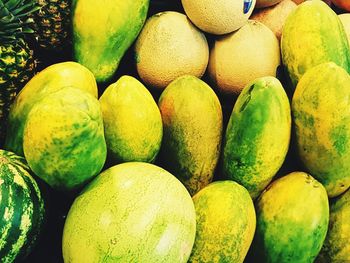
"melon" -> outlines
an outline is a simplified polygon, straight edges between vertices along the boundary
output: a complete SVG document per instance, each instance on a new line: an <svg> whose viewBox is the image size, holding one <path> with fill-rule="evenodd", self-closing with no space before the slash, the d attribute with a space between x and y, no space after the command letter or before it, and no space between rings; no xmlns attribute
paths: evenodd
<svg viewBox="0 0 350 263"><path fill-rule="evenodd" d="M137 71L140 77L148 86L162 90L172 81L178 77L188 74L193 75L199 78L204 74L208 63L209 53L208 43L204 34L192 24L184 14L177 12L170 11L158 13L148 19L137 40L135 46L135 58Z"/></svg>
<svg viewBox="0 0 350 263"><path fill-rule="evenodd" d="M292 108L293 120L295 124L295 131L298 154L306 169L318 180L324 185L330 197L334 197L346 191L350 186L350 113L348 110L348 99L350 96L350 75L341 67L332 62L328 62L319 65L307 71L299 82L295 91L292 101Z"/></svg>
<svg viewBox="0 0 350 263"><path fill-rule="evenodd" d="M289 146L291 131L291 112L288 98L280 82L275 77L264 77L255 80L248 85L239 96L235 104L229 120L224 139L223 148L223 172L227 178L236 181L246 188L254 200L265 188L270 182L282 165L286 156Z"/></svg>
<svg viewBox="0 0 350 263"><path fill-rule="evenodd" d="M91 95L76 88L66 87L45 97L33 107L28 115L24 129L23 142L23 146L24 154L29 166L37 176L41 178L53 188L59 190L67 191L80 188L100 172L106 159L106 145L104 135L102 114L98 100Z"/></svg>
<svg viewBox="0 0 350 263"><path fill-rule="evenodd" d="M344 13L339 15L338 16L342 23L344 27L345 32L349 43L350 39L350 14L348 13Z"/></svg>
<svg viewBox="0 0 350 263"><path fill-rule="evenodd" d="M256 0L234 0L236 1L224 0L211 1L205 0L181 0L182 4L185 11L187 15L194 24L203 31L209 33L219 35L230 33L238 29L244 25L247 21L251 14L255 6Z"/></svg>
<svg viewBox="0 0 350 263"><path fill-rule="evenodd" d="M163 138L160 155L160 164L177 177L187 188L192 195L210 183L213 179L215 169L219 159L223 125L223 118L221 104L215 92L203 81L193 76L186 75L176 79L168 85L159 98L158 104L162 116L163 126Z"/></svg>
<svg viewBox="0 0 350 263"><path fill-rule="evenodd" d="M29 255L37 241L43 225L45 212L43 199L39 188L36 182L32 176L29 168L24 158L8 151L0 150L0 240L0 254L1 262L5 263L9 263L25 259Z"/></svg>
<svg viewBox="0 0 350 263"><path fill-rule="evenodd" d="M303 172L293 172L274 181L261 195L256 203L256 209L257 223L255 235L251 250L252 255L261 262L269 262L273 263L288 262L313 263L320 250L326 236L329 219L329 209L327 193L324 187L310 175Z"/></svg>
<svg viewBox="0 0 350 263"><path fill-rule="evenodd" d="M94 179L73 202L66 219L64 227L62 245L64 262L82 262L86 263L93 262L175 262L184 263L188 261L194 242L196 230L196 215L192 200L186 189L175 177L165 170L152 164L137 162L130 162L114 166L106 170Z"/></svg>
<svg viewBox="0 0 350 263"><path fill-rule="evenodd" d="M268 27L257 21L249 20L242 28L232 33L219 38L215 42L210 52L209 64L208 69L209 75L212 81L223 94L233 94L238 95L247 84L257 78L268 76L276 76L276 72L277 68L280 64L280 52L279 43L275 35Z"/></svg>
<svg viewBox="0 0 350 263"><path fill-rule="evenodd" d="M284 26L285 21L290 13L295 9L297 5L291 0L283 0L277 4L266 8L261 9L257 9L252 15L250 19L258 21L269 27L276 36L279 41L281 39L283 24Z"/></svg>
<svg viewBox="0 0 350 263"><path fill-rule="evenodd" d="M113 161L118 163L123 162L134 161L153 162L159 151L163 132L161 115L159 109L150 92L136 79L130 76L122 76L118 81L108 87L104 92L99 100L101 107L103 117L105 136L108 152Z"/></svg>
<svg viewBox="0 0 350 263"><path fill-rule="evenodd" d="M277 4L281 2L283 0L256 0L256 8L258 8L269 7Z"/></svg>
<svg viewBox="0 0 350 263"><path fill-rule="evenodd" d="M200 191L193 197L196 213L197 225L196 236L194 245L189 262L202 262L200 263L223 262L242 263L247 253L253 239L256 225L256 217L253 203L248 192L243 186L231 181L221 181L212 183Z"/></svg>

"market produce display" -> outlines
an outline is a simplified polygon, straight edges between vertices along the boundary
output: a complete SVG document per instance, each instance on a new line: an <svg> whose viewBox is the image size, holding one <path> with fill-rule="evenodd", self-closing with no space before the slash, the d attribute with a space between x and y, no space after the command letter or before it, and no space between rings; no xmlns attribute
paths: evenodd
<svg viewBox="0 0 350 263"><path fill-rule="evenodd" d="M106 0L0 0L0 262L100 263L105 262L180 263L184 262L277 263L350 263L350 71L350 1L334 0Z"/></svg>

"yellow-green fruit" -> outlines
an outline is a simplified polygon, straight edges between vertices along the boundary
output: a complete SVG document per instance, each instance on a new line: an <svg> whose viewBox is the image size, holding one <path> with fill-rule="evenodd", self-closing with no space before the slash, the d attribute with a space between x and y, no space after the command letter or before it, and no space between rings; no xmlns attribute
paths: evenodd
<svg viewBox="0 0 350 263"><path fill-rule="evenodd" d="M347 35L348 42L350 43L349 40L350 42L350 13L346 13L342 14L338 15L338 16L344 27L346 35Z"/></svg>
<svg viewBox="0 0 350 263"><path fill-rule="evenodd" d="M86 67L74 62L64 62L51 65L33 77L25 86L17 96L10 110L8 121L8 130L4 148L23 157L23 130L28 114L33 106L44 97L65 87L74 87L89 93L93 96L97 98L98 93L96 81L93 74Z"/></svg>
<svg viewBox="0 0 350 263"><path fill-rule="evenodd" d="M155 15L148 19L136 42L135 51L136 66L139 75L146 84L156 88L163 89L172 81L178 77L188 74L196 76L200 78L204 73L208 64L209 50L207 41L203 33L198 30L187 18L185 15L177 12L163 12Z"/></svg>
<svg viewBox="0 0 350 263"><path fill-rule="evenodd" d="M123 76L116 82L108 87L100 98L100 102L103 116L105 135L108 151L114 161L119 162L137 161L150 162L154 161L159 151L162 137L162 121L159 109L151 94L140 81L130 76Z"/></svg>
<svg viewBox="0 0 350 263"><path fill-rule="evenodd" d="M297 6L292 0L282 0L284 1L280 1L278 4L265 8L261 9L257 9L252 15L250 19L258 21L262 23L271 29L279 40L281 39L283 25L284 25L285 21L288 16Z"/></svg>
<svg viewBox="0 0 350 263"><path fill-rule="evenodd" d="M34 106L28 115L24 129L23 142L23 146L24 154L28 164L35 174L46 182L52 187L59 190L69 190L77 188L83 185L99 173L103 166L106 158L106 145L104 137L102 114L98 100L90 94L75 88L67 87L48 95Z"/></svg>
<svg viewBox="0 0 350 263"><path fill-rule="evenodd" d="M202 30L209 33L218 35L225 34L232 32L240 28L246 23L254 8L256 0L219 0L215 1L207 0L182 0L182 4L187 15L196 26Z"/></svg>
<svg viewBox="0 0 350 263"><path fill-rule="evenodd" d="M214 171L219 157L222 134L222 111L220 103L214 91L203 81L193 76L186 75L178 78L171 83L163 92L158 103L161 112L163 124L163 138L160 155L162 163L168 170L182 181L192 195L210 183L213 179Z"/></svg>
<svg viewBox="0 0 350 263"><path fill-rule="evenodd" d="M332 202L330 206L330 213L329 226L326 238L322 249L320 255L320 262L328 263L329 262L339 263L350 262L350 200L350 190L349 190Z"/></svg>
<svg viewBox="0 0 350 263"><path fill-rule="evenodd" d="M256 217L253 202L249 195L248 191L242 186L232 181L222 181L212 183L200 191L192 198L195 206L197 226L195 242L189 262L198 262L202 263L223 262L238 263L243 262L253 239L256 225Z"/></svg>
<svg viewBox="0 0 350 263"><path fill-rule="evenodd" d="M277 4L283 0L256 0L256 8L260 8L272 6Z"/></svg>
<svg viewBox="0 0 350 263"><path fill-rule="evenodd" d="M216 40L214 45L210 52L210 56L208 70L211 78L221 92L228 94L239 94L244 87L250 82L257 78L268 76L276 76L276 70L280 62L280 52L279 43L275 35L268 27L257 21L249 20L248 23L237 31L222 37Z"/></svg>

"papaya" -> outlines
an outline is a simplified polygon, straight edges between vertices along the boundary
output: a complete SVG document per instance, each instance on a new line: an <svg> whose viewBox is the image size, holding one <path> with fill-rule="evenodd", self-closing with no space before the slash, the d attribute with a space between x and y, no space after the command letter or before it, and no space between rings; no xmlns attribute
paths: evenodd
<svg viewBox="0 0 350 263"><path fill-rule="evenodd" d="M346 262L350 262L350 242L349 244L350 236L350 190L349 190L333 201L330 206L330 212L329 227L326 238L318 259L320 259L319 262L333 262L337 263Z"/></svg>
<svg viewBox="0 0 350 263"><path fill-rule="evenodd" d="M242 263L247 253L253 239L256 225L256 217L253 202L248 192L244 187L233 181L218 181L210 184L193 196L193 200L196 212L196 218L197 224L195 241L189 262L199 262L204 263L219 262Z"/></svg>
<svg viewBox="0 0 350 263"><path fill-rule="evenodd" d="M68 191L78 189L88 182L101 171L106 159L107 150L104 135L102 114L98 100L88 93L72 87L66 87L48 95L39 102L33 106L28 115L24 129L23 140L23 148L25 157L31 170L53 188L57 190Z"/></svg>
<svg viewBox="0 0 350 263"><path fill-rule="evenodd" d="M332 62L328 62L317 66L306 72L299 82L295 91L292 101L292 110L293 120L295 124L295 134L298 154L305 167L309 172L312 175L324 185L327 190L329 197L335 197L346 191L350 186L350 116L348 100L350 96L350 75L341 67Z"/></svg>
<svg viewBox="0 0 350 263"><path fill-rule="evenodd" d="M256 203L256 212L257 222L255 236L251 248L250 255L255 258L259 258L259 262L281 263L285 262L302 263L313 263L320 250L326 236L329 219L329 207L327 194L325 189L320 182L316 180L310 175L303 172L293 172L276 180L268 186L258 199Z"/></svg>
<svg viewBox="0 0 350 263"><path fill-rule="evenodd" d="M73 47L75 60L90 69L98 82L107 82L113 75L117 69L122 58L126 51L134 41L138 35L146 19L149 5L149 0L134 0L116 1L110 0L101 2L92 0L74 0L72 4Z"/></svg>
<svg viewBox="0 0 350 263"><path fill-rule="evenodd" d="M283 63L287 70L294 90L302 75L309 69L324 62L333 62L342 67L348 72L350 72L350 52L346 34L342 24L336 13L323 1L306 1L298 6L288 17L283 28L281 42L281 51Z"/></svg>
<svg viewBox="0 0 350 263"><path fill-rule="evenodd" d="M117 82L110 85L104 92L99 100L101 107L103 116L105 135L109 155L113 161L117 163L134 161L153 162L159 151L162 138L162 121L159 109L151 94L141 82L130 76L122 76Z"/></svg>
<svg viewBox="0 0 350 263"><path fill-rule="evenodd" d="M20 156L24 156L23 149L23 132L25 123L28 115L32 107L39 101L47 95L57 91L65 87L72 87L77 88L89 93L97 99L98 93L98 88L93 74L85 67L75 62L62 62L49 66L34 76L24 87L17 96L10 110L8 119L7 136L5 142L5 149L13 152Z"/></svg>
<svg viewBox="0 0 350 263"><path fill-rule="evenodd" d="M291 112L288 98L279 80L273 77L263 77L255 80L248 84L239 96L235 104L229 120L224 139L223 148L223 172L227 178L233 180L246 187L253 199L257 197L270 182L281 166L286 156L289 146L291 131Z"/></svg>
<svg viewBox="0 0 350 263"><path fill-rule="evenodd" d="M163 124L163 138L160 155L160 162L166 169L177 177L186 187L192 196L193 195L212 181L214 173L219 157L222 134L223 116L220 102L214 91L206 83L194 76L189 75L185 75L176 79L169 84L162 93L159 99L158 104L161 113Z"/></svg>

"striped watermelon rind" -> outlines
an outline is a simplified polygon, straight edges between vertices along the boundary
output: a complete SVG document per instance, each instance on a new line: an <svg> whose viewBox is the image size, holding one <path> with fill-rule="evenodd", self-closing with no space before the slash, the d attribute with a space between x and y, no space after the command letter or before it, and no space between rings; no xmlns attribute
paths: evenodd
<svg viewBox="0 0 350 263"><path fill-rule="evenodd" d="M40 190L35 180L30 174L29 169L24 158L16 155L8 151L0 150L0 258L2 263L12 262L17 259L23 259L29 254L37 239L44 220L44 202L41 195Z"/></svg>

